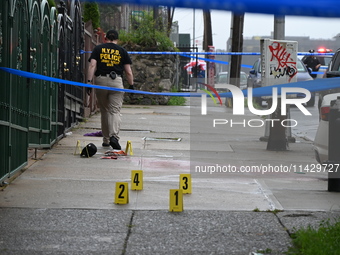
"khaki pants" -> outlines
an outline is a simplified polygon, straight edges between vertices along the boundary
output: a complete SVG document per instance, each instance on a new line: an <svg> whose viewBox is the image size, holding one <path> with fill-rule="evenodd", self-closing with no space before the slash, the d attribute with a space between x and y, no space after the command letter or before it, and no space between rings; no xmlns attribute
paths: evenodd
<svg viewBox="0 0 340 255"><path fill-rule="evenodd" d="M110 140L110 137L115 136L119 141L119 133L121 121L120 112L123 102L124 92L109 90L100 89L96 89L96 93L98 105L100 109L101 115L101 126L103 137L103 143L109 144ZM112 87L119 88L124 88L123 85L122 78L118 75L114 81L108 76L97 76L95 82L95 84L102 86Z"/></svg>

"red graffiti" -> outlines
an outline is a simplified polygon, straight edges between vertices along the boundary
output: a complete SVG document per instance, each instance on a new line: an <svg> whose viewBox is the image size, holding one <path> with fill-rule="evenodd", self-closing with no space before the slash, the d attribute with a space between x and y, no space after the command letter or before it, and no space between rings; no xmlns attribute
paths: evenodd
<svg viewBox="0 0 340 255"><path fill-rule="evenodd" d="M279 42L273 42L269 47L270 53L271 51L272 56L270 61L273 61L273 59L277 59L278 65L275 69L277 69L274 71L281 71L281 73L286 73L289 77L289 83L296 74L297 72L296 63L291 57L291 53L287 52L286 48L282 46Z"/></svg>

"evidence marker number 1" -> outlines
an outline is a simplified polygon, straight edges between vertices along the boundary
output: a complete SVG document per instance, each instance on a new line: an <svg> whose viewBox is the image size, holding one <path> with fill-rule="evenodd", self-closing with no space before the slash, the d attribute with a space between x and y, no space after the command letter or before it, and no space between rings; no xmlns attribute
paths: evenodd
<svg viewBox="0 0 340 255"><path fill-rule="evenodd" d="M170 189L170 191L169 196L170 194L169 202L170 200L169 207L169 211L174 212L182 212L183 210L183 190L181 189Z"/></svg>

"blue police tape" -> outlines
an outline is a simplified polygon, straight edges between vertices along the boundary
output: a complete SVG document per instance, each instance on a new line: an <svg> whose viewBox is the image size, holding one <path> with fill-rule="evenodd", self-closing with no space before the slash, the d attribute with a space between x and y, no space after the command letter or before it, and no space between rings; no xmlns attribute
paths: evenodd
<svg viewBox="0 0 340 255"><path fill-rule="evenodd" d="M114 88L102 86L86 84L84 83L65 80L57 78L50 77L42 75L5 67L0 67L0 70L16 75L27 78L43 80L52 82L84 87L117 91L120 91L130 93L151 95L166 96L194 97L200 97L202 93L173 92L152 92L135 90ZM253 89L253 97L268 96L272 96L272 88L278 88L278 95L281 95L281 87L295 87L304 88L312 92L340 88L340 78L331 78L327 79L318 79L310 81L306 81L283 84L264 87L257 88ZM233 97L231 92L219 93L219 97ZM243 90L243 94L247 97L247 90Z"/></svg>
<svg viewBox="0 0 340 255"><path fill-rule="evenodd" d="M207 62L210 62L222 64L229 65L229 62L225 61L223 61L211 59L199 57L193 57L199 59L199 60L203 60ZM241 64L241 67L247 68L251 68L254 66L243 64ZM310 73L314 74L323 74L323 72L322 72L321 72L314 71ZM188 55L181 55L180 53L180 55L185 57L192 58L192 56ZM327 69L328 67L321 66L319 69Z"/></svg>
<svg viewBox="0 0 340 255"><path fill-rule="evenodd" d="M128 51L129 54L154 55L178 55L190 58L194 57L190 55L255 55L260 55L260 53L256 52L152 52L132 51ZM198 57L196 58L204 61L216 63L228 65L230 63L229 62L217 60ZM335 54L333 53L314 53L304 52L300 52L296 54L299 55L329 55L331 56ZM248 68L252 68L252 66L250 65L241 64L241 67ZM92 51L88 51L80 50L80 54L88 53L92 53ZM312 72L312 74L324 74L321 72ZM326 67L320 67L320 69L326 69Z"/></svg>
<svg viewBox="0 0 340 255"><path fill-rule="evenodd" d="M153 55L178 55L186 57L191 58L190 54L197 55L260 55L260 53L250 52L246 53L242 52L144 52L128 51L129 54L139 54L144 55L148 54ZM228 62L211 59L197 57L197 59L205 60L205 61L217 63L224 64L228 65L229 63ZM80 54L88 53L92 53L92 51L86 51L80 50ZM251 68L253 66L247 65L240 65L243 67L247 68Z"/></svg>
<svg viewBox="0 0 340 255"><path fill-rule="evenodd" d="M90 1L131 4L149 6L170 6L208 10L213 10L213 9L230 11L236 14L253 13L271 14L285 16L285 15L304 16L333 17L340 17L340 8L335 8L339 6L339 0L328 0L324 2L305 0L283 1L261 0L256 1L252 0L238 0L236 5L235 0L211 0L208 2L205 0L123 0L80 0L83 1Z"/></svg>
<svg viewBox="0 0 340 255"><path fill-rule="evenodd" d="M205 62L210 62L222 64L229 65L229 62L225 61L223 61L212 59L205 58L199 57L198 56L197 59L207 61ZM248 68L252 68L252 66L250 65L241 64L241 67ZM188 55L180 55L184 57L192 58L192 56ZM196 57L194 57L195 58L196 60Z"/></svg>
<svg viewBox="0 0 340 255"><path fill-rule="evenodd" d="M151 52L147 51L128 51L129 54L151 55L260 55L260 53L256 52L167 52L155 51ZM80 50L79 53L81 54L88 53L92 53L92 51L88 51Z"/></svg>
<svg viewBox="0 0 340 255"><path fill-rule="evenodd" d="M149 54L150 55L254 55L252 56L261 54L258 52L161 52L153 51L155 52L143 51L128 51L129 54L138 54L145 55ZM298 52L297 55L329 55L331 56L335 54L333 53L316 53L302 52ZM88 51L80 50L79 53L81 54L88 53L92 53L92 51Z"/></svg>
<svg viewBox="0 0 340 255"><path fill-rule="evenodd" d="M179 93L171 92L163 93L151 92L135 90L125 89L116 88L103 86L94 85L78 82L60 79L46 76L34 73L32 73L15 69L3 67L0 67L0 70L16 75L27 78L42 80L48 81L56 83L60 83L69 85L86 87L89 88L103 89L108 90L119 91L131 93L143 94L152 95L173 96L177 96L190 97L190 93Z"/></svg>
<svg viewBox="0 0 340 255"><path fill-rule="evenodd" d="M305 52L301 52L297 54L300 55L313 55L317 56L324 55L332 56L335 54L333 53L323 53L319 52L321 53L315 53Z"/></svg>

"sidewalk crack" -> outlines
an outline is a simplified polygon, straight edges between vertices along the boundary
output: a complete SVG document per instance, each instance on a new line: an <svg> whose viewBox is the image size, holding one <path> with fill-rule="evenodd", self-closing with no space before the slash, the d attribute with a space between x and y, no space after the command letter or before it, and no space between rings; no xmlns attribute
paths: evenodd
<svg viewBox="0 0 340 255"><path fill-rule="evenodd" d="M287 233L290 238L292 238L292 234L288 228L284 225L279 216L275 213L274 214L276 217L279 223L284 229Z"/></svg>
<svg viewBox="0 0 340 255"><path fill-rule="evenodd" d="M135 215L135 211L132 211L131 217L130 220L128 227L127 235L125 239L123 248L122 255L125 255L126 253L126 251L130 235L131 235L133 224L132 226L134 215Z"/></svg>

